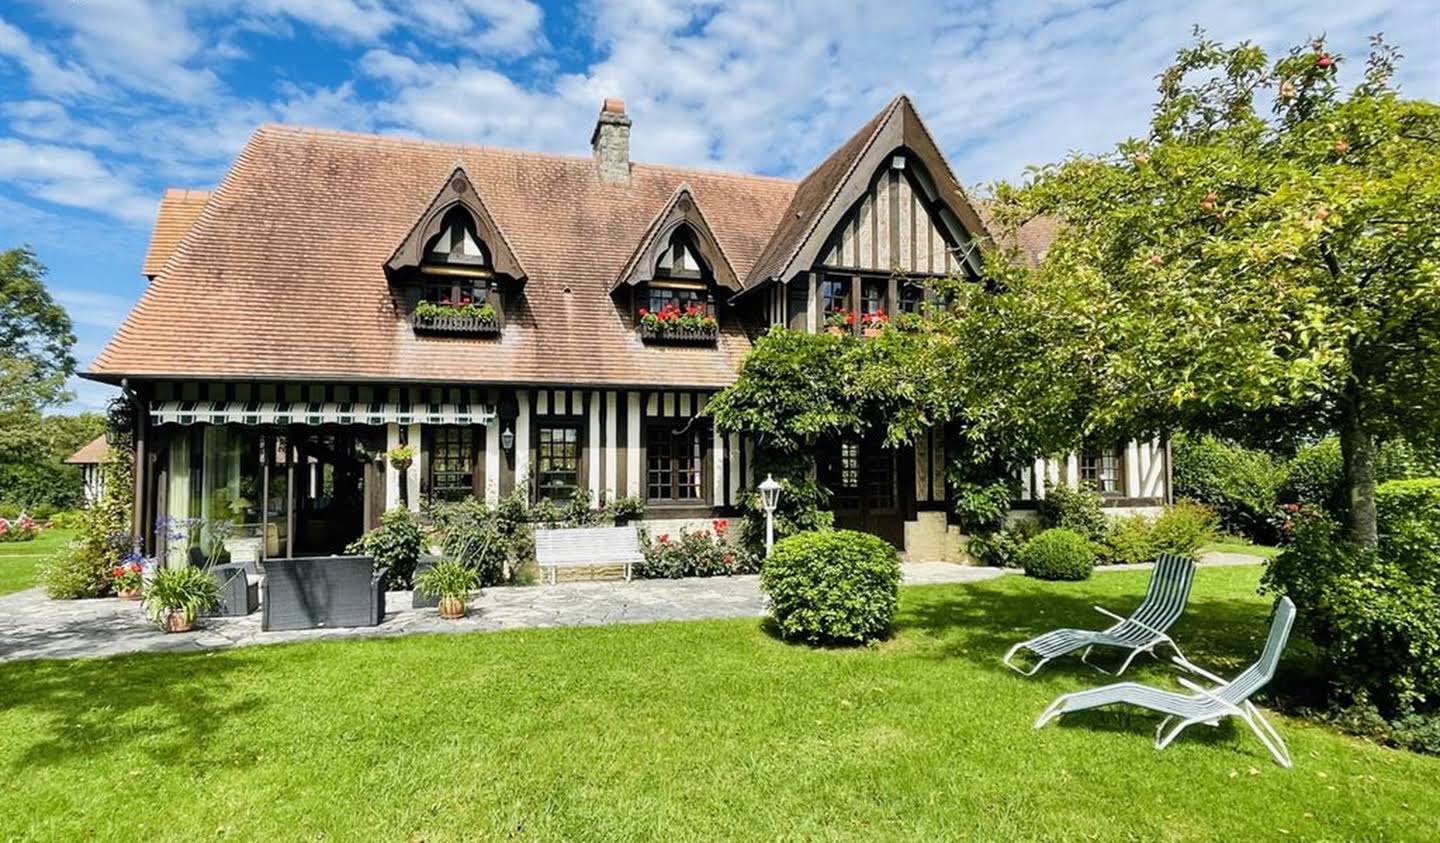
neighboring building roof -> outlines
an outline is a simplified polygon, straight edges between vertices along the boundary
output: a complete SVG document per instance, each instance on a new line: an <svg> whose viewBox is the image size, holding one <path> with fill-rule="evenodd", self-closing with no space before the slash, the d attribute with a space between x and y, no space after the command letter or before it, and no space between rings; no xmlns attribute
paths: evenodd
<svg viewBox="0 0 1440 843"><path fill-rule="evenodd" d="M211 191L188 189L171 188L166 190L161 200L151 238L142 266L142 273L151 279L158 274L180 241L199 216Z"/></svg>
<svg viewBox="0 0 1440 843"><path fill-rule="evenodd" d="M254 134L196 222L90 369L90 375L111 381L125 375L152 376L402 380L443 382L719 386L729 383L750 343L738 324L726 323L716 348L647 346L638 339L628 308L610 297L612 285L645 232L682 183L688 183L737 275L744 276L769 238L794 190L794 182L772 178L634 163L628 186L601 182L590 159L266 125ZM417 336L396 310L383 267L459 163L528 272L523 305L496 341Z"/></svg>
<svg viewBox="0 0 1440 843"><path fill-rule="evenodd" d="M1033 217L1013 231L1006 231L993 222L993 213L988 201L975 202L975 207L989 229L993 237L1004 247L1018 249L1027 262L1033 266L1038 264L1052 244L1060 228L1060 220L1054 217L1042 216Z"/></svg>
<svg viewBox="0 0 1440 843"><path fill-rule="evenodd" d="M110 456L110 451L105 435L101 434L83 446L73 454L63 461L68 464L93 465L108 461Z"/></svg>

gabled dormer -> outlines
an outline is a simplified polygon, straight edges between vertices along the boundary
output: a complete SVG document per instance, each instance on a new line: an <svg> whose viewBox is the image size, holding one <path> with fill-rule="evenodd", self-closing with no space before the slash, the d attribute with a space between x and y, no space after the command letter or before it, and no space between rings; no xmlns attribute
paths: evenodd
<svg viewBox="0 0 1440 843"><path fill-rule="evenodd" d="M908 97L898 97L801 181L779 226L746 280L744 293L766 289L765 307L772 325L786 324L795 329L844 333L878 329L896 314L917 309L933 279L953 275L977 279L982 268L981 252L989 238L982 222Z"/></svg>
<svg viewBox="0 0 1440 843"><path fill-rule="evenodd" d="M718 336L723 309L717 304L739 290L738 280L687 184L680 185L657 214L612 288L616 295L628 296L628 305L640 337L648 342L713 343Z"/></svg>
<svg viewBox="0 0 1440 843"><path fill-rule="evenodd" d="M403 303L408 318L417 333L497 335L504 324L506 295L518 292L527 275L502 232L495 223L462 167L457 166L386 264L387 275Z"/></svg>

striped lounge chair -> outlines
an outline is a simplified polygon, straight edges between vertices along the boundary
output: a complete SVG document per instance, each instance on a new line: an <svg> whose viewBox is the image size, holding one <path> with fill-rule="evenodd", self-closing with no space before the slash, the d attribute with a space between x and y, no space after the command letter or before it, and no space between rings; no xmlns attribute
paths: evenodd
<svg viewBox="0 0 1440 843"><path fill-rule="evenodd" d="M1188 695L1159 689L1133 682L1120 683L1059 696L1038 718L1034 727L1038 729L1062 714L1122 703L1165 714L1156 731L1156 750L1164 749L1186 728L1197 723L1217 725L1222 717L1240 717L1282 767L1292 767L1289 751L1280 735L1249 698L1272 679L1288 638L1297 611L1288 597L1282 597L1277 603L1268 639L1259 660L1229 682L1178 657L1173 660L1182 667L1216 684L1208 689L1182 678L1177 681L1193 693ZM1166 733L1165 728L1175 720L1180 721Z"/></svg>
<svg viewBox="0 0 1440 843"><path fill-rule="evenodd" d="M1065 628L1055 630L1015 645L1004 655L1003 663L1026 676L1032 675L1050 660L1082 648L1082 660L1105 673L1109 672L1087 660L1093 646L1106 646L1131 650L1115 675L1122 674L1140 653L1151 653L1159 645L1166 644L1183 658L1183 654L1166 632L1184 612L1194 576L1195 562L1189 558L1162 552L1158 555L1143 602L1127 619L1096 605L1094 609L1116 621L1111 627L1098 631ZM1022 649L1031 652L1039 660L1027 670L1015 663L1014 658Z"/></svg>

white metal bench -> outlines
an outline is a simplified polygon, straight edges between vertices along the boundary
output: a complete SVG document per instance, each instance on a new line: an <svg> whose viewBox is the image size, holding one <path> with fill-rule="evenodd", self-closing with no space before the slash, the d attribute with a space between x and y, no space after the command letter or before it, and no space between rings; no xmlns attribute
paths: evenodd
<svg viewBox="0 0 1440 843"><path fill-rule="evenodd" d="M631 580L631 565L644 561L636 527L587 527L564 529L548 529L540 528L535 530L535 546L537 563L541 570L549 569L551 585L555 583L559 568L619 564L623 565L625 580Z"/></svg>

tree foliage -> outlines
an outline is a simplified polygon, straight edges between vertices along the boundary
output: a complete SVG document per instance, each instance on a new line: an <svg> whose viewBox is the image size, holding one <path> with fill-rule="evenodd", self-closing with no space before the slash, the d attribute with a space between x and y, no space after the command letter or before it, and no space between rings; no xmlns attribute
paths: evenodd
<svg viewBox="0 0 1440 843"><path fill-rule="evenodd" d="M1253 44L1225 47L1199 36L1160 77L1159 97L1148 137L1127 140L1107 154L1080 155L1034 170L1026 185L996 187L996 217L1008 227L1042 214L1063 220L1063 227L1038 267L995 255L989 267L998 295L970 298L961 324L986 340L964 373L990 381L966 396L994 426L1052 424L1050 439L1101 434L1118 438L1171 429L1315 434L1338 431L1345 446L1352 526L1358 539L1374 542L1373 457L1376 436L1430 442L1440 434L1440 106L1399 97L1389 82L1399 55L1377 38L1359 85L1343 93L1336 73L1341 63L1319 39L1272 62ZM1021 325L1013 334L993 329Z"/></svg>
<svg viewBox="0 0 1440 843"><path fill-rule="evenodd" d="M44 286L45 268L27 246L0 252L0 413L32 403L42 407L64 399L64 381L76 368L71 351L75 339L70 318Z"/></svg>

